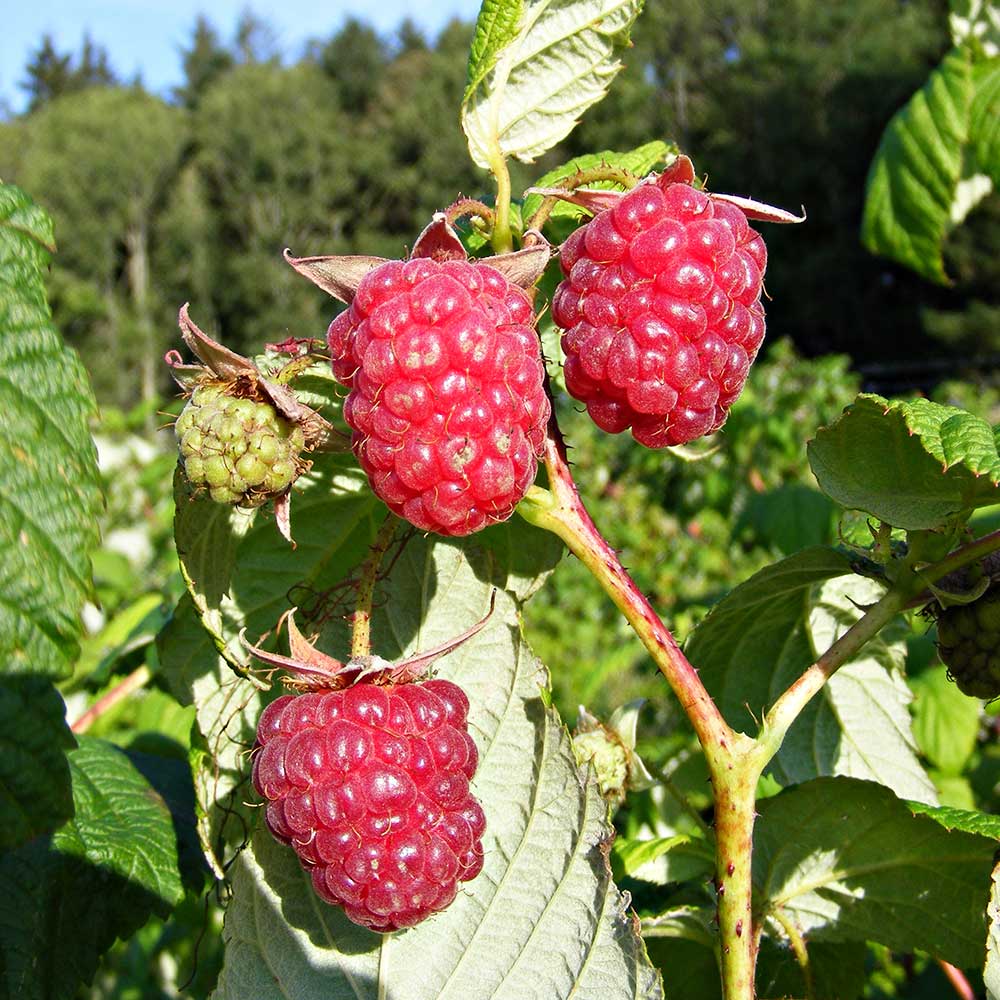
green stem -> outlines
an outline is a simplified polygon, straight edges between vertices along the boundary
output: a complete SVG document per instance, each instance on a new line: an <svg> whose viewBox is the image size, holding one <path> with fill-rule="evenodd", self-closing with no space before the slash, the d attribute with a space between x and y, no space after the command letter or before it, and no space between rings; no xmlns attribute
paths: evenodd
<svg viewBox="0 0 1000 1000"><path fill-rule="evenodd" d="M934 581L1000 548L1000 531L994 531L954 551L936 563L916 570L904 562L895 584L846 632L779 696L765 717L759 737L770 758L776 754L789 728L808 703L843 664L854 658L861 648L898 614L912 605L925 583Z"/></svg>
<svg viewBox="0 0 1000 1000"><path fill-rule="evenodd" d="M798 929L785 913L779 910L771 912L770 916L780 925L788 939L797 962L802 970L806 993L806 1000L814 1000L815 994L815 985L813 979L812 969L805 941Z"/></svg>
<svg viewBox="0 0 1000 1000"><path fill-rule="evenodd" d="M981 559L1000 548L1000 530L996 530L958 548L932 566L922 568L917 571L920 581L933 583L952 572Z"/></svg>
<svg viewBox="0 0 1000 1000"><path fill-rule="evenodd" d="M371 617L375 587L382 559L392 542L398 522L397 517L389 512L383 522L370 549L369 553L359 572L356 603L352 621L351 658L355 659L371 655Z"/></svg>
<svg viewBox="0 0 1000 1000"><path fill-rule="evenodd" d="M751 918L751 854L756 786L766 760L755 740L731 729L672 635L621 564L616 553L597 530L580 497L569 468L561 434L553 414L543 454L551 490L532 489L517 510L529 522L557 534L589 570L628 621L682 705L705 752L715 797L716 877L724 1000L754 1000L755 937Z"/></svg>
<svg viewBox="0 0 1000 1000"><path fill-rule="evenodd" d="M765 717L759 737L760 744L767 749L768 761L776 754L788 730L809 701L820 691L832 675L846 662L854 657L864 645L892 620L906 606L913 588L895 585L779 696Z"/></svg>
<svg viewBox="0 0 1000 1000"><path fill-rule="evenodd" d="M70 726L72 733L81 734L87 731L94 722L136 691L145 686L152 677L152 673L148 665L143 664L126 677L118 684L99 699Z"/></svg>
<svg viewBox="0 0 1000 1000"><path fill-rule="evenodd" d="M725 759L709 760L715 805L716 869L715 883L717 896L720 943L720 961L724 1000L754 1000L756 994L754 984L758 936L754 930L752 916L752 839L755 816L756 787L766 761L753 740L738 733L739 745Z"/></svg>
<svg viewBox="0 0 1000 1000"><path fill-rule="evenodd" d="M496 254L510 253L513 248L513 241L510 224L511 188L511 180L505 157L497 145L490 159L490 168L497 183L497 192L494 210L492 244Z"/></svg>

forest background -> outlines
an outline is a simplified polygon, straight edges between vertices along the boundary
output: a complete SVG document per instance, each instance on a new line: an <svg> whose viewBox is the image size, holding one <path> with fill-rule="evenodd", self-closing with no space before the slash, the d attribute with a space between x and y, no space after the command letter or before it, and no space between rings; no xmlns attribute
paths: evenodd
<svg viewBox="0 0 1000 1000"><path fill-rule="evenodd" d="M74 677L63 686L71 720L99 695L145 667L143 694L99 718L90 732L185 762L192 713L157 689L155 635L182 589L171 542L173 437L167 428L180 403L161 357L177 344L176 309L187 300L202 327L235 350L250 355L289 337L324 337L331 305L284 265L280 252L402 255L429 219L459 194L489 199L492 181L470 163L458 119L472 25L454 21L433 39L406 22L389 38L352 19L298 53L278 52L266 22L247 12L231 40L200 18L183 53L184 82L166 98L118 77L96 36L71 53L42 38L22 74L28 110L0 121L0 179L21 185L54 216L58 248L48 287L56 325L84 359L102 409L95 431L107 495L103 546L94 557L96 593L87 622L90 635ZM768 229L768 341L714 453L694 463L600 435L583 416L569 415L566 425L588 503L657 607L683 636L730 587L774 558L812 543L835 543L844 526L810 477L802 431L832 420L860 387L892 395L928 394L1000 421L1000 195L992 194L952 233L944 250L949 285L938 285L868 252L859 240L866 176L884 128L949 49L948 3L929 0L648 0L624 72L571 136L534 165L513 165L515 191L582 151L631 149L655 137L678 143L716 191L738 193L809 214L806 226ZM525 625L530 641L553 671L556 701L569 720L580 702L600 713L658 688L644 656L588 576L568 562L534 601ZM105 959L94 996L167 996L194 971L193 996L209 990L220 952L203 933L219 916L194 897L165 922L157 920ZM974 708L975 751L952 766L928 759L943 803L995 810L1000 763L996 728ZM915 714L921 689L942 672L930 640L913 643ZM868 996L896 995L893 982L914 972L876 955ZM684 735L640 747L651 766L676 755ZM649 731L675 733L670 704L659 696ZM705 780L694 765L672 779L695 791Z"/></svg>

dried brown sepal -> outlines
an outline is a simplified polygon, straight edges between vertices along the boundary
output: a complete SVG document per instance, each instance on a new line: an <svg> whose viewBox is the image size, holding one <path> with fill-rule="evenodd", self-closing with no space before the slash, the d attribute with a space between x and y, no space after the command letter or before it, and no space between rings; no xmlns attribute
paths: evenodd
<svg viewBox="0 0 1000 1000"><path fill-rule="evenodd" d="M257 368L250 360L235 353L208 336L190 319L187 302L179 310L179 324L183 341L208 370L222 381L234 381L243 376L253 378L259 376ZM182 370L191 370L194 366L181 365Z"/></svg>
<svg viewBox="0 0 1000 1000"><path fill-rule="evenodd" d="M363 256L320 256L296 258L286 249L284 255L287 262L298 272L339 301L350 304L362 280L370 271L386 262L386 258ZM531 244L513 253L478 259L477 263L488 265L499 271L512 283L524 288L531 288L543 274L552 250L539 232L531 232ZM438 261L467 260L468 255L457 233L448 221L445 213L437 213L417 239L407 259L428 258Z"/></svg>
<svg viewBox="0 0 1000 1000"><path fill-rule="evenodd" d="M429 258L436 261L457 260L467 260L466 250L454 228L449 224L445 213L436 213L417 239L409 255L410 259L417 258Z"/></svg>
<svg viewBox="0 0 1000 1000"><path fill-rule="evenodd" d="M346 255L316 256L297 258L292 255L290 249L285 249L284 254L286 262L302 275L337 300L347 304L351 302L361 281L368 272L386 262L386 258L370 256L352 256Z"/></svg>
<svg viewBox="0 0 1000 1000"><path fill-rule="evenodd" d="M290 655L286 656L265 650L246 640L245 629L240 631L240 639L253 656L272 667L288 671L282 683L299 691L341 689L363 680L367 683L387 685L413 682L423 679L434 662L457 648L480 632L492 615L495 605L495 590L487 614L477 623L456 637L429 650L395 662L388 661L378 656L355 657L344 663L318 650L314 643L301 634L294 621L294 609L284 617L288 625Z"/></svg>
<svg viewBox="0 0 1000 1000"><path fill-rule="evenodd" d="M579 188L569 190L559 187L544 188L530 188L526 193L555 198L581 207L594 214L613 208L627 192L611 190ZM736 205L750 220L782 224L792 224L804 222L806 218L804 209L801 215L741 196L711 192L705 192L715 200ZM693 184L696 178L692 162L688 157L680 155L661 174L651 174L641 180L643 184L655 183L661 186L678 183Z"/></svg>
<svg viewBox="0 0 1000 1000"><path fill-rule="evenodd" d="M344 437L317 412L299 401L292 389L278 381L268 380L251 360L235 353L208 336L190 319L187 303L179 311L179 323L183 341L203 364L199 365L185 364L176 350L168 351L164 359L172 369L176 381L188 393L198 384L214 379L232 396L271 404L286 419L302 428L308 450L346 450L346 443L342 446L335 442Z"/></svg>

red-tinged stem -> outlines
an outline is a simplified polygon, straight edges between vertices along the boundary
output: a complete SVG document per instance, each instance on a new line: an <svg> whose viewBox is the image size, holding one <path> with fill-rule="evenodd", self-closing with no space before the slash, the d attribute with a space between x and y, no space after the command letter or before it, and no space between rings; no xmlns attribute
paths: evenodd
<svg viewBox="0 0 1000 1000"><path fill-rule="evenodd" d="M480 200L467 198L461 198L456 201L446 210L445 214L448 222L452 225L461 218L469 216L481 219L486 225L492 227L494 220L494 212Z"/></svg>
<svg viewBox="0 0 1000 1000"><path fill-rule="evenodd" d="M625 168L603 164L595 168L577 172L569 177L555 183L553 187L571 191L588 184L604 182L611 182L626 190L630 190L638 184L640 178ZM557 196L550 195L544 198L538 209L526 224L525 229L541 229L548 219L554 207L560 201Z"/></svg>
<svg viewBox="0 0 1000 1000"><path fill-rule="evenodd" d="M561 439L557 431L548 435L543 456L550 484L550 491L532 490L518 509L525 519L558 535L596 578L636 632L688 715L707 754L712 757L732 746L735 734L725 721L693 668L664 624L621 564L615 552L596 528L579 495L567 462Z"/></svg>
<svg viewBox="0 0 1000 1000"><path fill-rule="evenodd" d="M705 752L713 785L715 805L716 873L721 950L720 959L725 1000L754 1000L755 940L752 923L751 851L756 787L765 761L755 740L730 728L672 635L621 564L616 554L597 530L578 493L567 463L561 435L553 416L543 455L551 489L532 489L517 510L527 520L558 535L590 571L629 622L684 708Z"/></svg>
<svg viewBox="0 0 1000 1000"><path fill-rule="evenodd" d="M375 588L381 563L384 555L391 545L399 522L396 516L389 512L380 527L366 559L360 568L355 609L352 619L351 657L354 659L371 655L371 618Z"/></svg>
<svg viewBox="0 0 1000 1000"><path fill-rule="evenodd" d="M976 1000L976 994L969 981L962 971L942 959L937 959L938 965L961 1000Z"/></svg>
<svg viewBox="0 0 1000 1000"><path fill-rule="evenodd" d="M629 575L586 511L570 471L562 436L553 413L543 455L550 489L532 488L517 509L526 520L558 535L596 578L636 632L688 715L704 750L713 787L715 807L716 877L722 983L724 1000L755 1000L755 960L762 927L753 924L751 868L756 786L766 764L774 757L792 723L841 665L849 660L931 582L1000 548L1000 530L966 545L931 566L921 566L916 545L899 567L892 587L777 699L766 717L757 740L730 728L673 637ZM799 958L808 979L810 973L806 955Z"/></svg>
<svg viewBox="0 0 1000 1000"><path fill-rule="evenodd" d="M70 727L73 733L81 734L87 731L94 722L132 694L143 687L152 677L152 673L149 667L145 663L126 677L118 684L99 699L83 714Z"/></svg>

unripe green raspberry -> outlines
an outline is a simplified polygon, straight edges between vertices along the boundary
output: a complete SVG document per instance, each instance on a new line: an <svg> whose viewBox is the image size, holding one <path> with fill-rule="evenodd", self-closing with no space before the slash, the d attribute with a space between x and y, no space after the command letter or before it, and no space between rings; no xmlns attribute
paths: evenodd
<svg viewBox="0 0 1000 1000"><path fill-rule="evenodd" d="M604 727L576 734L573 738L573 751L580 765L591 764L603 797L615 805L619 805L624 801L629 774L628 759L629 752L616 734Z"/></svg>
<svg viewBox="0 0 1000 1000"><path fill-rule="evenodd" d="M207 489L212 499L220 503L256 507L285 492L305 467L300 455L305 445L303 430L280 415L270 403L227 395L220 384L206 383L195 389L175 425L184 472L192 486Z"/></svg>
<svg viewBox="0 0 1000 1000"><path fill-rule="evenodd" d="M937 621L939 654L951 677L964 694L985 699L1000 697L1000 588L994 588L970 604L952 606L939 611Z"/></svg>

